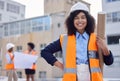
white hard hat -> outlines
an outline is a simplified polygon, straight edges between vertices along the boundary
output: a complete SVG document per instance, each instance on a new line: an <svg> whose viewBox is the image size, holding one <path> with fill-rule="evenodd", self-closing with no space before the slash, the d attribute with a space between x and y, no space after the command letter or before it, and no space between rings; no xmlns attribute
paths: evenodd
<svg viewBox="0 0 120 81"><path fill-rule="evenodd" d="M78 2L72 6L70 12L70 13L73 12L77 10L83 10L89 12L89 7L88 9L87 5L83 4L85 3Z"/></svg>
<svg viewBox="0 0 120 81"><path fill-rule="evenodd" d="M14 47L15 47L15 45L11 43L8 43L6 46L7 51L8 50Z"/></svg>

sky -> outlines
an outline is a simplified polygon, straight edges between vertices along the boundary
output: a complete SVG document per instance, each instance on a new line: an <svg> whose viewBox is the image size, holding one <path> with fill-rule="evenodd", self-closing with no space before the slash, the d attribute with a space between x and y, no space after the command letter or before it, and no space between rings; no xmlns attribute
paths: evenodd
<svg viewBox="0 0 120 81"><path fill-rule="evenodd" d="M44 15L44 0L12 0L18 2L26 6L26 11L25 18L29 18L33 17L40 16ZM95 18L96 20L97 18L97 13L101 11L102 10L102 6L101 1L103 0L82 0L85 1L91 4L90 10L92 11L90 12Z"/></svg>

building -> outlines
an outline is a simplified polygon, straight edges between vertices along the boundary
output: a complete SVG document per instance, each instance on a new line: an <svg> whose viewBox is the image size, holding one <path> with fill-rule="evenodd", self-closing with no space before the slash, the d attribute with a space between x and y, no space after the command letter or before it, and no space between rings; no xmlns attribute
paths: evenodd
<svg viewBox="0 0 120 81"><path fill-rule="evenodd" d="M44 13L45 15L55 13L53 14L58 13L65 13L65 16L68 16L70 8L72 7L70 6L78 2L79 1L86 4L90 10L90 4L82 0L55 0L57 1L53 0L44 0L44 6L45 4L44 9ZM59 4L58 5L58 3L59 3Z"/></svg>
<svg viewBox="0 0 120 81"><path fill-rule="evenodd" d="M15 2L11 0L0 0L0 23L12 21L23 19L25 18L25 6L19 3Z"/></svg>
<svg viewBox="0 0 120 81"><path fill-rule="evenodd" d="M56 77L58 76L53 74L55 73L51 71L53 70L52 66L48 65L44 59L43 61L43 57L42 59L40 55L40 50L42 49L48 44L53 41L53 37L57 34L63 33L61 32L53 32L56 30L60 30L58 29L62 30L63 24L64 23L59 23L61 25L58 27L56 23L58 23L58 22L56 19L56 22L55 23L52 23L52 16L48 16L50 15L46 16L43 16L32 18L22 20L11 22L3 23L0 28L1 36L0 41L0 45L2 56L1 55L2 63L2 67L4 70L5 64L5 55L4 55L6 52L6 45L9 41L10 42L14 43L16 47L15 50L16 51L20 52L24 52L27 48L27 43L29 42L33 42L36 46L35 50L38 52L40 58L38 59L37 66L36 77L38 78L53 77L57 76ZM19 77L25 77L24 70L17 70ZM59 22L63 19L62 18L61 16L57 16L57 18L58 20L59 18ZM54 18L56 17L55 15ZM3 74L5 73L4 71Z"/></svg>
<svg viewBox="0 0 120 81"><path fill-rule="evenodd" d="M102 7L103 11L107 12L106 13L106 33L107 43L111 51L113 52L114 56L114 64L109 67L106 66L104 70L104 74L105 72L104 76L107 78L120 78L120 69L119 71L120 67L120 0L102 0Z"/></svg>
<svg viewBox="0 0 120 81"><path fill-rule="evenodd" d="M10 22L2 23L0 26L0 45L2 56L1 55L2 63L2 68L4 68L5 63L5 59L4 61L6 51L5 47L8 42L11 42L15 44L16 45L15 50L21 52L27 49L27 44L28 42L32 42L35 43L36 47L35 49L39 54L40 58L38 60L37 65L36 78L61 78L63 73L61 70L53 66L53 67L46 62L43 58L41 58L40 54L40 50L42 49L51 42L58 39L61 34L66 33L64 23L66 15L68 12L64 10L69 10L65 5L70 7L71 6L77 2L77 0L74 3L74 0L70 1L72 2L67 3L71 0L57 0L62 3L60 4L57 4L57 6L61 6L61 4L64 4L62 8L60 7L53 9L53 13L51 9L52 9L51 6L54 7L56 6L56 0L43 0L45 1L44 4L46 4L45 7L45 15L43 16L26 19ZM18 76L23 78L25 77L24 70L17 70ZM58 53L54 54L58 59L59 60L62 62L62 56L61 52L56 52ZM5 71L3 71L0 73L6 75ZM91 5L85 2L83 2L87 4L86 5Z"/></svg>

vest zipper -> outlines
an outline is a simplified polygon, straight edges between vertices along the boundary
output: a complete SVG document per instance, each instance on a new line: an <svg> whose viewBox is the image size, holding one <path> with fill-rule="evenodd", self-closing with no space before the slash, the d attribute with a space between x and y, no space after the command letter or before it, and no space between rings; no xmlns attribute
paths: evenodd
<svg viewBox="0 0 120 81"><path fill-rule="evenodd" d="M90 66L90 64L89 53L88 49L90 37L89 36L87 47L87 53L88 61L89 69L90 77L90 81L92 81L91 71Z"/></svg>

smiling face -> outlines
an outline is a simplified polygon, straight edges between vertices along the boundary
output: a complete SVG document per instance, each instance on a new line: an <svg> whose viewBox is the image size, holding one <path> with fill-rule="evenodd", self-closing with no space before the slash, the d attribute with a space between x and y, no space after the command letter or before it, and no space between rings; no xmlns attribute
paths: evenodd
<svg viewBox="0 0 120 81"><path fill-rule="evenodd" d="M74 19L74 27L76 28L78 32L82 34L82 32L83 34L87 25L87 19L84 13L82 12L80 12Z"/></svg>

